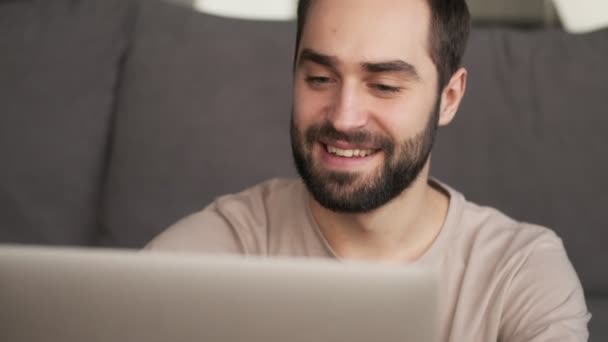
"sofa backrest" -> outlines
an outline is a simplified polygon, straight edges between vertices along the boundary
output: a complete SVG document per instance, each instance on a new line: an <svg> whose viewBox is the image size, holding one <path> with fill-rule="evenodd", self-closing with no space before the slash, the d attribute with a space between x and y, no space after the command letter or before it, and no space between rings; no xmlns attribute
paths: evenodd
<svg viewBox="0 0 608 342"><path fill-rule="evenodd" d="M0 242L39 244L88 245L97 239L100 218L99 211L106 159L110 120L114 107L114 92L118 83L119 67L127 46L126 33L132 6L121 0L93 1L56 1L15 0L0 2Z"/></svg>
<svg viewBox="0 0 608 342"><path fill-rule="evenodd" d="M187 214L201 210L218 195L240 190L268 178L292 174L288 133L291 104L290 95L292 43L294 28L293 23L240 21L208 16L177 6L155 1L141 1L134 39L125 65L114 124L113 147L105 200L105 246L140 247L162 230Z"/></svg>
<svg viewBox="0 0 608 342"><path fill-rule="evenodd" d="M19 1L0 2L0 45L0 90L0 156L0 242L139 247L182 216L200 210L217 196L239 190L270 177L294 176L288 134L291 105L291 67L295 28L293 23L241 21L208 16L156 0ZM502 29L475 29L464 61L469 71L469 89L455 123L440 130L433 158L432 174L463 192L471 200L496 207L516 218L554 228L562 238L588 293L608 292L608 274L596 264L607 260L604 204L608 202L608 159L605 155L608 99L603 93L608 80L608 30L576 36L557 31L517 31Z"/></svg>

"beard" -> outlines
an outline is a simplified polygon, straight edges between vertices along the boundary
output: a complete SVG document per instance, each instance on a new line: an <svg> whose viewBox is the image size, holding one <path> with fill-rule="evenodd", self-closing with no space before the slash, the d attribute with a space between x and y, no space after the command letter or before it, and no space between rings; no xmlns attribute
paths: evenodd
<svg viewBox="0 0 608 342"><path fill-rule="evenodd" d="M440 102L438 97L434 110L422 132L413 137L397 143L387 136L362 130L345 132L337 131L329 121L309 128L303 133L293 120L293 114L291 122L291 138L292 152L296 168L307 188L317 202L326 208L335 212L350 213L363 213L372 211L382 206L401 194L415 181L429 158L434 142L438 126ZM374 146L377 152L384 152L384 161L382 166L369 175L353 172L330 171L321 167L312 157L312 147L321 140L334 141L339 140L353 145Z"/></svg>

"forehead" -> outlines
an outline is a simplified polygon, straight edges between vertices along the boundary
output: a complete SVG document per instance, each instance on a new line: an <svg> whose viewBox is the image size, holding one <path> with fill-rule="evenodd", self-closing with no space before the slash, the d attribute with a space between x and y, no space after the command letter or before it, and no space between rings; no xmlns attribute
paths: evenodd
<svg viewBox="0 0 608 342"><path fill-rule="evenodd" d="M300 46L304 48L310 48L327 54L336 56L346 62L358 62L364 60L402 59L411 62L422 62L427 58L430 62L429 45L430 9L426 0L313 0L309 8Z"/></svg>

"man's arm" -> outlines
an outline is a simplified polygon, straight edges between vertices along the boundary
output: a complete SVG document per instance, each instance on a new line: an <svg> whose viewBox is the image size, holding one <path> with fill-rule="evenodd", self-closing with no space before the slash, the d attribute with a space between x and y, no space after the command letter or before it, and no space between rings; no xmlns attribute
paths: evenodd
<svg viewBox="0 0 608 342"><path fill-rule="evenodd" d="M229 221L217 210L216 203L209 206L202 211L189 216L181 220L164 231L147 244L144 248L145 250L156 251L216 254L245 254L242 239L237 231Z"/></svg>
<svg viewBox="0 0 608 342"><path fill-rule="evenodd" d="M583 290L579 280L566 254L564 247L558 237L553 236L538 245L514 275L508 288L505 300L499 342L579 342L588 341L588 330L587 325L590 318L586 305Z"/></svg>

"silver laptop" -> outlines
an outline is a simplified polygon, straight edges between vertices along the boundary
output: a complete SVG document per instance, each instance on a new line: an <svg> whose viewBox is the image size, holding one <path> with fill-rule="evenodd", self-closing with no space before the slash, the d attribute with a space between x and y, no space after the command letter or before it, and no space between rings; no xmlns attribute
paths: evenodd
<svg viewBox="0 0 608 342"><path fill-rule="evenodd" d="M216 257L193 255L174 255L129 251L0 246L0 341L7 342L95 342L179 342L194 341L217 342L433 342L436 337L436 282L434 274L429 270L400 266L361 264L307 259L293 260L262 258Z"/></svg>

